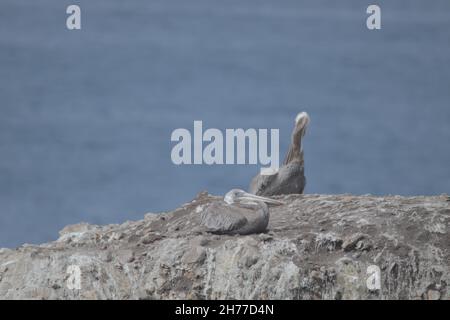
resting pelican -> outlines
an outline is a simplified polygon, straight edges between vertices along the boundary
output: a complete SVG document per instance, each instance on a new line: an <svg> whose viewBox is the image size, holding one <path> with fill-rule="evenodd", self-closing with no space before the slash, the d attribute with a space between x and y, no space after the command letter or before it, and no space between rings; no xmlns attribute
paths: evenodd
<svg viewBox="0 0 450 320"><path fill-rule="evenodd" d="M310 119L306 112L301 112L296 117L295 122L295 126L292 133L291 144L282 166L277 172L271 175L263 175L259 174L252 179L250 186L250 193L258 195L268 196L286 194L302 194L306 183L306 179L304 175L304 160L302 147L301 143L304 136Z"/></svg>
<svg viewBox="0 0 450 320"><path fill-rule="evenodd" d="M223 200L217 201L209 205L201 215L201 224L205 227L208 232L219 234L236 234L245 235L255 233L260 233L266 230L269 220L269 209L267 204L284 204L280 201L251 194L239 189L232 189L225 195Z"/></svg>

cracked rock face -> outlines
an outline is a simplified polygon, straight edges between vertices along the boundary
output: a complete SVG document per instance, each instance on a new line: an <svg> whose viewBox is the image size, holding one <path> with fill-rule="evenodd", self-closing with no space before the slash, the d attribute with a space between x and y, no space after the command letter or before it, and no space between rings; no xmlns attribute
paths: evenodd
<svg viewBox="0 0 450 320"><path fill-rule="evenodd" d="M244 236L221 236L205 233L199 225L200 214L214 197L202 192L191 202L172 212L159 214L147 214L143 220L116 225L99 226L84 224L69 226L63 229L58 240L42 245L25 245L15 249L0 249L0 299L446 299L450 299L449 250L450 243L449 230L450 203L445 196L425 197L384 197L337 195L295 195L276 197L287 204L271 208L271 217L267 233Z"/></svg>

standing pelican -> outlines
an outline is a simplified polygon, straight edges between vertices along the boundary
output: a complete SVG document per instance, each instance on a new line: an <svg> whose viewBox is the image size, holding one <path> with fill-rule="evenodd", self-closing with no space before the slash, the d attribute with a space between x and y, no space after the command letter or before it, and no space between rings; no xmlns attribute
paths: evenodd
<svg viewBox="0 0 450 320"><path fill-rule="evenodd" d="M286 194L302 194L306 183L306 179L304 175L304 160L302 147L301 143L309 122L309 115L305 112L301 112L296 117L295 122L295 126L292 133L291 144L282 166L277 172L271 175L263 175L259 174L252 179L250 186L250 190L251 194L267 196Z"/></svg>
<svg viewBox="0 0 450 320"><path fill-rule="evenodd" d="M282 204L282 202L275 200L251 194L239 189L233 189L225 195L223 200L216 201L209 205L201 215L201 224L205 227L208 232L219 234L236 234L245 235L255 233L260 233L266 230L269 220L269 210L267 204Z"/></svg>

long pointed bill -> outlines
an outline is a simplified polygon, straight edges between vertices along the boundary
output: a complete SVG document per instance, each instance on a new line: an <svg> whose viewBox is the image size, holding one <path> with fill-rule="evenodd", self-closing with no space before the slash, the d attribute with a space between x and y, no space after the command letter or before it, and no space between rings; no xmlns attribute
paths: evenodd
<svg viewBox="0 0 450 320"><path fill-rule="evenodd" d="M241 199L250 200L250 201L255 200L264 202L268 204L282 205L284 202L277 200L265 197L254 195L249 193L245 193L244 196L241 197Z"/></svg>

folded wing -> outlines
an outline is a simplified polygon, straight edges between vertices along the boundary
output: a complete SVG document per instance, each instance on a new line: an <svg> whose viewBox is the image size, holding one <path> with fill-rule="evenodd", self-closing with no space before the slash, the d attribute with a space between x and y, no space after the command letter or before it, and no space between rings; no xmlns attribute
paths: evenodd
<svg viewBox="0 0 450 320"><path fill-rule="evenodd" d="M246 209L241 209L234 206L231 206L223 202L215 202L210 205L201 215L201 222L203 226L207 228L207 231L220 234L223 233L229 233L233 231L241 228L248 223L248 221L244 214L240 211Z"/></svg>

